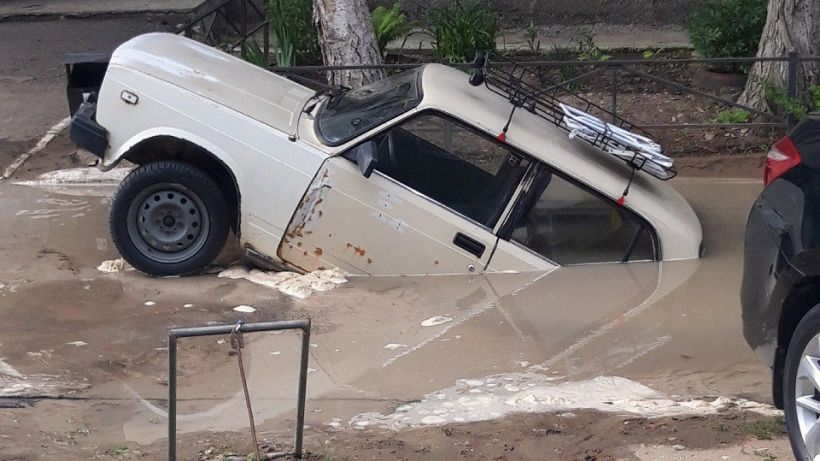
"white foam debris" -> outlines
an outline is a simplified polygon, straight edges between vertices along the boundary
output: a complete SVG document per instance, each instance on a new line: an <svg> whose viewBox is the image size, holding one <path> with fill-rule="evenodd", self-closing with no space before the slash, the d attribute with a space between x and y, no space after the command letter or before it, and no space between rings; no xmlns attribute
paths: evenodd
<svg viewBox="0 0 820 461"><path fill-rule="evenodd" d="M326 426L331 430L334 431L338 431L343 430L342 424L340 418L331 418L333 419L329 422L324 424Z"/></svg>
<svg viewBox="0 0 820 461"><path fill-rule="evenodd" d="M453 321L453 318L445 316L435 316L421 322L421 326L427 327L440 325L446 323Z"/></svg>
<svg viewBox="0 0 820 461"><path fill-rule="evenodd" d="M63 185L115 185L122 181L132 169L128 168L117 168L104 172L94 167L88 167L86 168L76 168L53 171L41 174L35 180L19 181L15 182L15 184L39 187Z"/></svg>
<svg viewBox="0 0 820 461"><path fill-rule="evenodd" d="M313 271L307 274L302 275L292 272L268 272L257 269L249 270L242 265L228 267L217 275L221 278L238 279L244 279L256 284L279 290L281 292L302 299L306 298L314 291L327 291L340 284L347 282L345 274L339 269Z"/></svg>
<svg viewBox="0 0 820 461"><path fill-rule="evenodd" d="M50 375L38 375L28 376L24 375L7 363L0 356L0 397L8 397L12 396L16 397L33 396L57 396L65 390L88 388L88 384L75 385L66 383L59 382L56 376Z"/></svg>
<svg viewBox="0 0 820 461"><path fill-rule="evenodd" d="M185 304L184 303L183 308L189 308L194 307L194 304L193 304L187 303L189 304Z"/></svg>
<svg viewBox="0 0 820 461"><path fill-rule="evenodd" d="M0 357L0 376L6 377L19 378L25 378L20 372L10 365L4 361L4 359Z"/></svg>
<svg viewBox="0 0 820 461"><path fill-rule="evenodd" d="M395 350L408 347L407 345L403 344L396 344L392 343L384 346L384 349L391 350Z"/></svg>
<svg viewBox="0 0 820 461"><path fill-rule="evenodd" d="M143 303L145 304L143 305L148 306L154 306L156 303L153 301L147 301Z"/></svg>
<svg viewBox="0 0 820 461"><path fill-rule="evenodd" d="M256 311L257 309L251 306L245 305L240 305L233 308L234 311L244 313L252 313Z"/></svg>
<svg viewBox="0 0 820 461"><path fill-rule="evenodd" d="M97 268L98 271L109 273L113 273L134 270L134 268L122 258L110 260L103 261Z"/></svg>
<svg viewBox="0 0 820 461"><path fill-rule="evenodd" d="M783 413L771 406L743 399L735 400L723 397L715 399L672 399L637 382L622 377L599 377L585 381L555 384L546 376L534 373L515 373L479 379L463 379L456 382L455 386L425 395L421 401L404 405L396 409L393 414L365 413L356 416L348 423L354 427L373 425L396 430L406 427L444 424L454 422L471 422L497 419L513 413L567 412L583 409L651 417L714 414L734 408L770 415ZM504 380L505 386L494 385L497 380Z"/></svg>
<svg viewBox="0 0 820 461"><path fill-rule="evenodd" d="M77 347L86 346L87 344L86 342L79 340L75 341L74 341L66 343L67 345L71 345Z"/></svg>

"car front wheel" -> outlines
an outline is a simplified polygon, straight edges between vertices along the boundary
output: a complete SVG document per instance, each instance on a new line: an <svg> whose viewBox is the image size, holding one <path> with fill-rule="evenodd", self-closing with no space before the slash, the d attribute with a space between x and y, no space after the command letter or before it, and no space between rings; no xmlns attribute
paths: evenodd
<svg viewBox="0 0 820 461"><path fill-rule="evenodd" d="M796 329L788 348L784 372L784 406L787 430L796 459L803 460L811 460L820 459L820 305L817 305L801 320Z"/></svg>
<svg viewBox="0 0 820 461"><path fill-rule="evenodd" d="M226 200L217 184L203 172L187 164L173 161L161 161L141 166L130 173L123 181L112 200L109 216L109 224L113 240L124 259L137 269L147 274L155 276L186 275L201 270L215 259L223 247L229 230L228 207Z"/></svg>

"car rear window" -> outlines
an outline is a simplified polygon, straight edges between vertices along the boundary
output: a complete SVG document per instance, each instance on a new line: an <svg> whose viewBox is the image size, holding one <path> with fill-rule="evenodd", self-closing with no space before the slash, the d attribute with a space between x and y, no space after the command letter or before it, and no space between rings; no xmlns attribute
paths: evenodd
<svg viewBox="0 0 820 461"><path fill-rule="evenodd" d="M379 81L330 98L321 108L317 118L317 132L321 140L330 147L340 145L373 128L417 106L421 98L421 92L418 83L422 68L418 68L388 77Z"/></svg>

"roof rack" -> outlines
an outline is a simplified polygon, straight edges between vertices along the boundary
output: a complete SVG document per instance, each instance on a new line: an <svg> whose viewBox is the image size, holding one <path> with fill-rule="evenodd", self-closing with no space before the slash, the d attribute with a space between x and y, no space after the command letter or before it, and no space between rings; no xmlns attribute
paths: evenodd
<svg viewBox="0 0 820 461"><path fill-rule="evenodd" d="M677 174L672 159L663 154L661 146L649 138L647 133L635 125L571 91L562 84L549 83L545 88L539 89L536 85L543 85L538 74L516 62L508 61L497 64L490 62L490 53L477 53L472 66L471 84L477 86L483 83L490 90L506 98L513 106L509 118L498 139L503 142L506 138L506 132L516 109L522 108L567 131L570 138L578 137L595 147L624 161L634 170L642 170L662 180L669 180ZM609 124L590 112L608 118L613 121ZM568 105L570 101L579 105L581 109Z"/></svg>

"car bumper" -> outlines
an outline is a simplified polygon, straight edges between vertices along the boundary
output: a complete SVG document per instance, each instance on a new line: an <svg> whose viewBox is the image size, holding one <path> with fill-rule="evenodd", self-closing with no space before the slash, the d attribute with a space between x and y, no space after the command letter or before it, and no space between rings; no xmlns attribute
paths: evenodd
<svg viewBox="0 0 820 461"><path fill-rule="evenodd" d="M103 158L108 148L108 131L96 122L95 118L96 112L96 104L91 102L84 102L77 111L72 119L69 134L70 139L79 147L88 151L98 157Z"/></svg>

